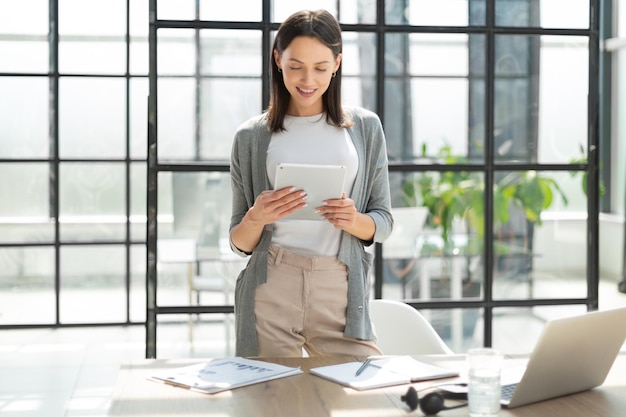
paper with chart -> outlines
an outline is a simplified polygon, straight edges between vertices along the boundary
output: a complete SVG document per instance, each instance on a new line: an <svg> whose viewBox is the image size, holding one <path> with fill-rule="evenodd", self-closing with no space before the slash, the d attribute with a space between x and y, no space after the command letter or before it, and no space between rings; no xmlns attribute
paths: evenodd
<svg viewBox="0 0 626 417"><path fill-rule="evenodd" d="M301 368L290 367L268 362L238 357L223 359L219 359L161 372L150 377L149 379L181 387L200 392L211 394L244 386L302 373Z"/></svg>

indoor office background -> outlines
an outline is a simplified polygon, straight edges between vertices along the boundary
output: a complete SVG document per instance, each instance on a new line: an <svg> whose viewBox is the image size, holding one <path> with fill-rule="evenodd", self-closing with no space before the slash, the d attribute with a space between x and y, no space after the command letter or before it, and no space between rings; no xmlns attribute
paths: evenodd
<svg viewBox="0 0 626 417"><path fill-rule="evenodd" d="M138 342L147 357L232 354L232 290L241 262L228 254L227 231L230 213L229 154L236 126L267 106L269 54L274 33L280 22L297 9L326 8L338 18L344 31L343 94L345 104L363 106L378 113L386 130L397 234L390 241L372 248L377 259L371 296L404 300L422 311L455 352L464 352L471 346L490 345L510 351L529 351L546 318L626 304L624 292L624 225L626 177L626 109L626 3L622 0L325 0L234 0L229 2L165 0L0 0L0 329L17 331L38 328L134 328L141 332Z"/></svg>

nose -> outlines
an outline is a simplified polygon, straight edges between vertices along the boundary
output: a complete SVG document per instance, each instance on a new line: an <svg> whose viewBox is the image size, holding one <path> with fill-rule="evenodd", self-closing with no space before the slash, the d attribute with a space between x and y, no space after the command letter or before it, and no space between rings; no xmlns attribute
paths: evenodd
<svg viewBox="0 0 626 417"><path fill-rule="evenodd" d="M306 84L308 82L313 79L313 73L311 69L304 69L302 73L302 82Z"/></svg>

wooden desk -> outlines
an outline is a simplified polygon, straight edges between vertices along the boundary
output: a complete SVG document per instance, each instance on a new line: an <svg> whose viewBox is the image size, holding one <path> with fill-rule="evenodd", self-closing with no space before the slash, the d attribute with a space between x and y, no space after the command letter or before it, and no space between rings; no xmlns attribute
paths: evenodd
<svg viewBox="0 0 626 417"><path fill-rule="evenodd" d="M167 360L147 360L135 362L122 366L109 410L109 416L128 417L146 416L157 417L176 417L195 416L211 417L242 416L246 417L267 416L284 417L315 416L352 417L423 416L421 412L415 411L410 413L408 407L399 399L407 390L408 385L363 391L356 391L309 374L308 368L358 359L354 357L333 357L329 358L283 358L266 360L291 366L301 366L304 372L298 375L211 395L202 394L146 380L148 376L159 370L201 362L201 359ZM615 417L624 415L626 408L626 353L622 353L618 357L604 385L592 390L509 410L502 408L501 417ZM463 355L440 356L419 356L420 359L463 370L466 361ZM468 415L467 407L440 412L442 416L458 417ZM524 359L508 359L505 366L519 365ZM418 389L445 380L413 384Z"/></svg>

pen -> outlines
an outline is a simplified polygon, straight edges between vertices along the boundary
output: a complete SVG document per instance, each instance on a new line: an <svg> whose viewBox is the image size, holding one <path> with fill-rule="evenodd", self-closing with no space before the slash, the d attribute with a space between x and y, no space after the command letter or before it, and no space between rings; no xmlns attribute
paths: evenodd
<svg viewBox="0 0 626 417"><path fill-rule="evenodd" d="M357 370L355 374L355 376L359 376L370 364L371 363L371 359L366 359Z"/></svg>

